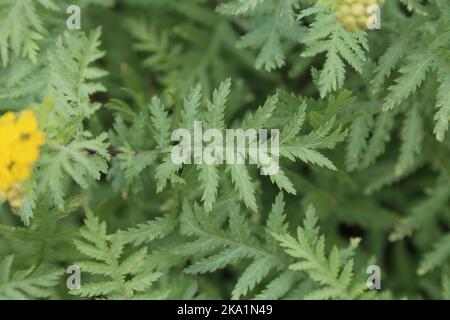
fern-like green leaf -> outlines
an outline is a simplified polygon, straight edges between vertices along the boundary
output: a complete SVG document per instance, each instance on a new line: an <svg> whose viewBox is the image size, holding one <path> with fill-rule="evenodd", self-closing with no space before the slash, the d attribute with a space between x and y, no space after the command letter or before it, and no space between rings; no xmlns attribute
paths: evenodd
<svg viewBox="0 0 450 320"><path fill-rule="evenodd" d="M14 259L14 256L10 255L0 261L0 299L5 300L24 300L42 298L47 298L56 292L54 289L63 273L63 270L50 266L42 265L38 267L33 266L28 269L19 271L12 272L12 267Z"/></svg>
<svg viewBox="0 0 450 320"><path fill-rule="evenodd" d="M89 260L78 262L76 264L82 272L102 276L99 280L81 284L80 288L72 289L71 294L78 295L84 297L106 297L112 299L123 299L142 298L155 281L162 275L158 272L152 272L144 270L143 266L147 255L147 249L143 247L122 259L124 249L123 234L108 236L106 228L106 224L102 222L89 211L85 220L85 226L80 230L81 238L74 241L77 248L81 253L90 258ZM144 241L140 235L130 240L139 243ZM163 294L160 298L164 298Z"/></svg>

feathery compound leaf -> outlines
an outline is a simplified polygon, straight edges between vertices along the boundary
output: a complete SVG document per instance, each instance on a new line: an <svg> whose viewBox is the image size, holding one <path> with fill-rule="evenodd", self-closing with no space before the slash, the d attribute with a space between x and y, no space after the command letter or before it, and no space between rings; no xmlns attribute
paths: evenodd
<svg viewBox="0 0 450 320"><path fill-rule="evenodd" d="M212 100L212 102L207 103L208 113L206 117L207 123L207 127L210 128L223 129L224 127L225 107L230 93L231 83L231 79L227 79L221 83L218 89L214 90Z"/></svg>
<svg viewBox="0 0 450 320"><path fill-rule="evenodd" d="M136 246L142 245L144 243L152 241L156 239L163 238L174 230L177 224L177 221L173 215L165 215L165 216L156 218L145 223L136 225L136 226L123 231L119 231L117 234L118 239L119 239L125 244L132 243Z"/></svg>
<svg viewBox="0 0 450 320"><path fill-rule="evenodd" d="M421 85L425 79L428 72L432 66L432 58L420 54L416 54L408 57L408 63L400 69L401 76L396 79L395 84L389 87L389 93L385 100L383 108L387 110L394 108L416 91Z"/></svg>
<svg viewBox="0 0 450 320"><path fill-rule="evenodd" d="M296 280L297 276L293 271L288 270L280 274L279 276L269 283L265 289L254 298L260 300L274 300L282 298L291 288Z"/></svg>
<svg viewBox="0 0 450 320"><path fill-rule="evenodd" d="M439 80L441 84L439 85L437 94L436 107L438 110L435 115L434 119L436 122L434 129L434 133L438 141L443 141L448 130L449 123L450 119L450 75L440 71L439 76Z"/></svg>
<svg viewBox="0 0 450 320"><path fill-rule="evenodd" d="M218 89L214 90L212 102L207 103L208 112L206 116L206 128L210 129L221 130L225 128L224 120L225 114L225 106L230 93L231 79L227 79L226 81L222 82ZM219 184L219 171L216 165L214 164L203 164L198 167L199 173L200 186L203 191L202 200L206 211L210 212L214 203L215 203ZM218 155L214 155L216 162L220 160Z"/></svg>
<svg viewBox="0 0 450 320"><path fill-rule="evenodd" d="M303 226L298 228L297 233L297 240L288 234L272 233L275 238L285 250L287 254L293 257L298 261L290 266L290 269L306 272L312 279L321 285L320 289L310 294L308 298L319 299L349 299L358 297L352 291L351 280L353 277L353 260L346 258L335 246L328 258L325 253L325 241L323 236L318 236L317 218L313 207L309 207L307 211Z"/></svg>
<svg viewBox="0 0 450 320"><path fill-rule="evenodd" d="M187 129L191 132L193 132L194 125L194 121L197 121L198 109L199 109L202 96L202 88L199 84L193 88L188 96L184 101L182 113L181 115L183 128Z"/></svg>
<svg viewBox="0 0 450 320"><path fill-rule="evenodd" d="M58 283L59 278L63 275L63 270L55 268L50 266L42 265L38 267L31 267L26 270L12 272L14 256L10 255L0 261L0 299L5 300L24 300L42 298L47 298L56 292L51 287L55 287Z"/></svg>
<svg viewBox="0 0 450 320"><path fill-rule="evenodd" d="M419 268L417 272L420 276L443 264L450 258L450 234L447 234L440 239L434 246L433 250L427 253L423 258L420 264Z"/></svg>
<svg viewBox="0 0 450 320"><path fill-rule="evenodd" d="M203 273L216 271L245 258L252 259L252 261L238 280L231 297L237 299L250 293L263 280L268 276L270 272L286 265L282 258L271 247L273 239L268 238L267 248L252 234L250 226L243 215L239 211L239 207L234 205L230 208L229 229L222 228L212 214L207 214L195 204L194 209L185 201L183 207L183 214L181 220L181 232L188 236L194 236L198 239L178 248L177 253L196 256L195 262L184 270L189 273ZM273 211L271 220L267 227L279 230L284 230L284 226L277 225L283 223L277 216L281 215L282 205L282 196L278 196Z"/></svg>
<svg viewBox="0 0 450 320"><path fill-rule="evenodd" d="M182 164L175 164L171 159L170 155L165 157L162 164L158 165L156 169L155 177L157 181L157 192L162 192L166 186L169 181L176 182L185 182L175 174L182 168Z"/></svg>
<svg viewBox="0 0 450 320"><path fill-rule="evenodd" d="M257 129L264 128L267 124L268 121L271 117L276 107L279 100L278 94L267 98L264 104L257 109L256 113L248 115L248 118L244 120L243 126L245 129L250 128Z"/></svg>
<svg viewBox="0 0 450 320"><path fill-rule="evenodd" d="M303 29L295 23L293 8L297 7L296 0L281 0L276 3L267 1L263 4L273 8L273 13L267 14L267 11L262 10L257 13L254 24L249 27L248 33L241 37L238 43L238 47L243 48L255 48L260 50L255 62L256 69L263 68L268 71L280 68L285 64L284 42L290 42L298 41L304 33ZM256 6L260 1L254 1L247 2L245 6L233 7L233 4L226 4L220 8L223 13L240 14Z"/></svg>
<svg viewBox="0 0 450 320"><path fill-rule="evenodd" d="M89 139L89 135L85 134L78 137L67 145L53 144L49 146L50 150L40 159L41 167L39 171L39 190L42 192L50 192L54 204L61 208L63 207L64 189L63 185L64 173L68 174L75 182L83 188L88 188L88 177L99 180L102 173L106 173L108 166L107 162L110 156L107 150L108 145L105 141L108 135L102 134L94 139Z"/></svg>
<svg viewBox="0 0 450 320"><path fill-rule="evenodd" d="M374 71L375 77L371 80L372 90L375 93L379 92L387 77L389 77L392 72L396 67L406 53L407 46L405 41L396 41L393 45L388 48L385 53L381 56L377 65Z"/></svg>
<svg viewBox="0 0 450 320"><path fill-rule="evenodd" d="M270 232L275 232L279 233L283 232L287 232L288 226L285 221L286 217L284 211L285 204L284 199L283 193L281 191L276 197L273 205L268 217L266 225Z"/></svg>
<svg viewBox="0 0 450 320"><path fill-rule="evenodd" d="M242 199L248 208L256 212L257 208L255 193L255 188L251 178L245 165L236 164L230 166L229 169L231 176L232 182L234 183L235 187L239 194L240 199Z"/></svg>
<svg viewBox="0 0 450 320"><path fill-rule="evenodd" d="M37 1L29 0L2 0L0 3L0 56L3 66L7 66L11 53L15 56L21 56L31 60L35 63L39 52L39 48L38 41L43 39L46 32L42 18L38 12L44 8L54 10L58 8L55 2L51 0L41 0Z"/></svg>
<svg viewBox="0 0 450 320"><path fill-rule="evenodd" d="M343 140L346 134L342 127L334 128L336 120L332 114L326 114L323 119L323 125L306 135L301 135L301 130L306 118L306 103L303 98L282 92L268 97L263 105L254 112L249 112L244 118L239 129L228 129L225 125L225 107L230 90L231 80L226 80L213 92L212 101L206 101L206 109L201 104L202 99L200 86L196 86L184 101L181 116L180 127L189 131L190 135L184 136L169 156L164 157L162 164L156 166L157 191L161 193L169 181L189 185L191 181L186 181L178 175L182 168L192 162L192 151L202 193L201 200L207 212L211 212L218 192L221 172L227 173L239 197L249 209L256 212L257 208L255 193L255 178L245 163L256 166L262 175L268 175L272 183L282 190L295 195L296 191L295 187L279 164L280 156L293 161L298 160L335 170L335 166L326 156L318 151L322 149L330 149ZM208 136L202 137L195 134L194 123L202 125L202 130L207 128ZM284 115L279 120L276 115L281 108L286 109L282 114L295 109L295 116ZM352 100L345 94L335 102L336 106ZM177 157L184 157L180 152L189 157L180 164L173 160L174 151ZM205 147L197 148L203 142L212 142ZM272 129L277 120L279 129ZM218 167L225 163L225 171ZM196 140L191 146L193 135Z"/></svg>
<svg viewBox="0 0 450 320"><path fill-rule="evenodd" d="M133 230L123 233L107 235L106 224L102 222L90 212L88 212L84 227L80 230L81 238L74 241L76 246L79 251L90 258L90 260L76 263L79 268L83 272L102 276L103 280L94 281L82 284L80 288L71 290L70 293L84 297L104 297L112 299L128 299L133 298L136 294L146 293L150 287L161 275L159 272L149 272L144 269L144 261L147 255L147 250L145 247L138 250L133 253L126 258L122 258L125 242L132 242L139 243L143 242L142 234L138 234ZM139 233L146 232L139 229Z"/></svg>
<svg viewBox="0 0 450 320"><path fill-rule="evenodd" d="M362 73L363 64L365 61L365 50L367 50L367 44L366 35L362 30L355 33L348 32L337 22L335 16L329 9L318 4L313 10L308 10L299 16L304 17L305 15L316 14L316 17L309 30L307 36L301 40L308 47L302 54L303 57L311 57L321 53L326 52L326 59L323 68L320 72L317 81L321 97L325 97L330 93L337 90L343 86L345 78L345 66L344 61L350 64L358 73Z"/></svg>
<svg viewBox="0 0 450 320"><path fill-rule="evenodd" d="M402 28L395 32L401 39L393 39L392 43L381 57L375 69L375 76L371 83L373 85L372 92L376 94L381 88L385 78L387 79L394 69L400 64L399 75L388 88L388 93L384 100L383 110L390 110L404 103L421 104L427 103L432 97L428 94L433 92L433 87L437 87L435 122L434 133L438 141L443 141L448 127L448 110L447 106L449 86L448 75L449 71L448 50L450 43L450 36L447 19L443 17L448 9L448 4L438 1L436 2L442 21L434 28L425 31L420 27L424 19L414 14L414 19L405 20L406 28ZM413 4L417 8L418 1L405 1L405 3ZM430 86L430 82L424 82L428 78L433 82L436 78L437 82ZM416 10L420 13L426 14L420 10ZM429 78L428 74L433 74Z"/></svg>
<svg viewBox="0 0 450 320"><path fill-rule="evenodd" d="M335 122L334 118L316 131L314 131L305 136L297 138L288 143L282 144L280 147L280 154L285 157L293 161L296 157L306 163L311 163L319 166L328 168L332 170L336 170L335 165L327 158L316 150L334 148L335 145L343 140L346 134L340 127L331 132L332 129Z"/></svg>
<svg viewBox="0 0 450 320"><path fill-rule="evenodd" d="M92 103L89 96L97 92L102 92L106 90L97 80L105 76L108 73L91 65L96 61L104 56L104 52L99 50L101 32L101 28L97 28L87 36L83 34L65 33L63 37L58 38L55 49L49 51L48 56L50 62L50 84L52 88L52 93L56 98L57 102L55 108L56 112L61 116L68 116L89 117L100 107L100 103Z"/></svg>
<svg viewBox="0 0 450 320"><path fill-rule="evenodd" d="M216 200L216 197L219 184L219 173L217 167L213 165L202 164L204 165L199 166L200 173L199 174L199 179L201 184L200 186L203 191L203 194L201 200L203 201L205 209L209 213L212 209L212 207Z"/></svg>
<svg viewBox="0 0 450 320"><path fill-rule="evenodd" d="M264 278L265 278L272 269L271 260L267 258L263 259L258 259L248 266L246 270L243 272L233 290L232 295L232 299L238 299L242 296L247 294L251 290Z"/></svg>
<svg viewBox="0 0 450 320"><path fill-rule="evenodd" d="M162 149L168 147L168 143L170 135L171 123L169 120L168 114L165 110L164 106L160 99L156 97L153 97L149 106L152 115L151 120L153 125L155 129L154 139L158 145Z"/></svg>

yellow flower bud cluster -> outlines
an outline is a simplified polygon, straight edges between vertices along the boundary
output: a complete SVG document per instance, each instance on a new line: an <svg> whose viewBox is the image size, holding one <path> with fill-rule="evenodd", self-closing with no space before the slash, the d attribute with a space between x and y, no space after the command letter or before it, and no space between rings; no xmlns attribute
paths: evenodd
<svg viewBox="0 0 450 320"><path fill-rule="evenodd" d="M8 200L12 206L18 206L17 198L24 192L19 184L28 179L31 174L31 168L39 158L40 154L40 147L45 143L45 137L43 132L39 131L37 120L34 114L31 110L25 110L17 115L12 112L8 112L0 117L0 201Z"/></svg>
<svg viewBox="0 0 450 320"><path fill-rule="evenodd" d="M368 7L375 5L381 5L385 0L342 0L337 10L336 15L337 19L343 27L349 31L354 32L363 29L367 28L367 26L375 23L377 21L371 21L376 17L372 13L368 13Z"/></svg>

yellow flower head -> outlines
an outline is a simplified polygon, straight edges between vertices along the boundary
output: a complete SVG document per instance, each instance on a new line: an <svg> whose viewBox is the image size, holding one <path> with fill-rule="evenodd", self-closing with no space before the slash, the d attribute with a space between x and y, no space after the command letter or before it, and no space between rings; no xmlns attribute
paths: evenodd
<svg viewBox="0 0 450 320"><path fill-rule="evenodd" d="M29 178L31 174L31 168L39 158L40 154L40 147L45 143L45 137L43 132L39 131L37 121L33 112L27 109L17 115L11 111L0 116L0 197L8 200L16 206L19 202L15 199L21 183Z"/></svg>

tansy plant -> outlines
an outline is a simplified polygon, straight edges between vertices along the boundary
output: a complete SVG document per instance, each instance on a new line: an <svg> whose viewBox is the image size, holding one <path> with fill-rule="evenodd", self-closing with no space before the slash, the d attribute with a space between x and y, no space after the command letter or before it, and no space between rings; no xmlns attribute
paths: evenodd
<svg viewBox="0 0 450 320"><path fill-rule="evenodd" d="M0 225L0 299L398 299L450 299L450 54L450 0L0 0ZM236 132L267 129L269 140L278 141L276 174L261 176L262 160L238 164L197 162L179 164L172 161L171 150L185 142L171 138L178 129L185 129L195 141L196 123L201 121L204 129L199 142L205 152L213 141L210 132L220 139L231 129Z"/></svg>

